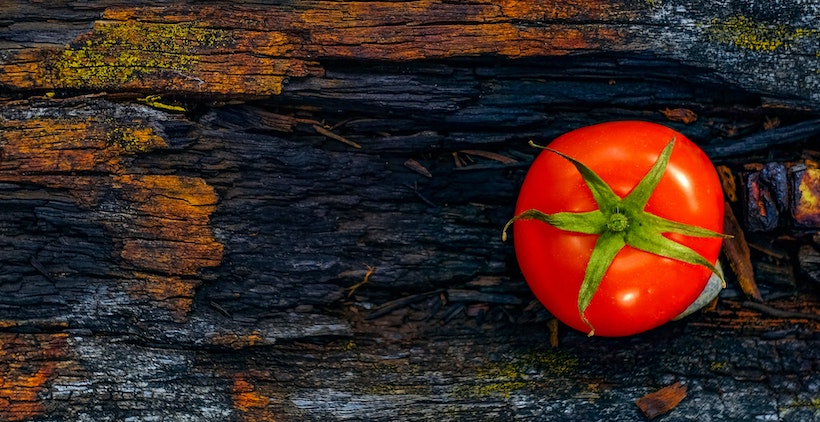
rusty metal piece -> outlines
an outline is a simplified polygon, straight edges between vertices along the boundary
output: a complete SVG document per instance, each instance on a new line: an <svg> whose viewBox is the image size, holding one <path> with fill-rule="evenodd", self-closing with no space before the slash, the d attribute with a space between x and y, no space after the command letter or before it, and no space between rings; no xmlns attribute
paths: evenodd
<svg viewBox="0 0 820 422"><path fill-rule="evenodd" d="M791 208L791 214L795 225L799 228L806 228L813 229L820 228L820 169L816 168L809 168L804 165L798 165L791 168L792 193Z"/></svg>
<svg viewBox="0 0 820 422"><path fill-rule="evenodd" d="M784 164L775 162L769 162L764 165L760 172L760 182L766 186L770 192L779 211L787 210L789 197L788 186L787 170Z"/></svg>
<svg viewBox="0 0 820 422"><path fill-rule="evenodd" d="M669 120L676 122L681 122L687 125L696 122L698 117L695 112L689 109L681 108L671 109L667 108L659 111Z"/></svg>
<svg viewBox="0 0 820 422"><path fill-rule="evenodd" d="M686 397L687 389L680 381L654 392L648 394L635 401L636 404L648 419L652 419L660 415L667 413L673 409Z"/></svg>
<svg viewBox="0 0 820 422"><path fill-rule="evenodd" d="M761 171L746 174L744 194L745 194L744 212L746 227L753 232L770 231L774 229L778 226L780 218L780 212L778 208L777 203L768 185L761 181Z"/></svg>
<svg viewBox="0 0 820 422"><path fill-rule="evenodd" d="M720 178L724 193L730 202L737 202L737 186L734 174L731 169L726 166L721 165L716 167L718 174Z"/></svg>
<svg viewBox="0 0 820 422"><path fill-rule="evenodd" d="M751 260L750 250L745 238L745 235L730 206L726 203L724 217L724 232L733 237L723 241L723 251L727 259L732 270L735 274L742 291L751 299L761 302L763 301L754 277L754 272Z"/></svg>

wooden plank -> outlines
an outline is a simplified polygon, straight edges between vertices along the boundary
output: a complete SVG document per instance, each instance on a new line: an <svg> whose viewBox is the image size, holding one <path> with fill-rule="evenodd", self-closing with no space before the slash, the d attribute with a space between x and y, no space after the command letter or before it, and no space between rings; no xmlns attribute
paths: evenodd
<svg viewBox="0 0 820 422"><path fill-rule="evenodd" d="M813 275L817 243L809 218L801 231L756 233L754 241L784 249L753 262L795 269L781 285L756 275L766 307L745 304L733 280L714 309L630 339L590 338L562 327L535 301L515 265L513 247L500 241L500 229L511 214L517 188L536 153L525 145L530 138L545 142L565 131L602 120L634 118L664 123L685 133L736 174L748 163L799 163L811 169L817 117L817 11L811 3L735 2L720 7L694 0L604 2L293 2L271 5L252 2L170 6L162 2L4 3L0 6L0 402L0 420L418 420L441 419L630 420L642 418L636 399L680 380L688 395L664 420L681 421L696 418L808 420L817 419L818 358L817 298L802 270ZM666 110L689 109L687 123Z"/></svg>
<svg viewBox="0 0 820 422"><path fill-rule="evenodd" d="M14 89L75 89L98 90L125 89L199 94L268 95L281 93L287 79L320 77L328 68L327 60L340 59L404 61L485 56L521 58L607 53L649 54L715 71L728 81L784 102L816 107L820 99L817 47L820 34L815 25L818 11L810 2L761 7L752 2L740 2L718 10L701 0L607 2L603 1L543 2L474 2L465 4L420 0L396 2L333 2L311 1L262 6L249 3L224 8L220 5L107 7L103 1L82 15L89 29L73 38L60 34L43 44L42 33L32 30L31 23L48 13L54 33L77 34L76 12L67 9L65 28L53 10L28 15L25 3L8 2L2 13L11 23L0 32L6 50L1 59L0 83ZM789 13L776 13L779 7Z"/></svg>

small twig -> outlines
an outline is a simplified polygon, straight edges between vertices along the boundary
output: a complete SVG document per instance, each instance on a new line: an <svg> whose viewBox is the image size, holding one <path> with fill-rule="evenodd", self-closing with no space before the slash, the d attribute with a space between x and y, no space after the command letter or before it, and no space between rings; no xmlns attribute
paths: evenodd
<svg viewBox="0 0 820 422"><path fill-rule="evenodd" d="M785 253L777 251L763 245L759 245L754 243L748 243L749 247L774 259L779 260L784 260L788 257Z"/></svg>
<svg viewBox="0 0 820 422"><path fill-rule="evenodd" d="M521 299L515 296L507 294L483 292L475 290L461 289L447 289L447 297L450 302L465 302L488 303L511 305L516 305L521 304Z"/></svg>
<svg viewBox="0 0 820 422"><path fill-rule="evenodd" d="M48 271L35 257L31 257L30 260L30 264L40 273L47 278L50 282L54 283L56 281L55 280Z"/></svg>
<svg viewBox="0 0 820 422"><path fill-rule="evenodd" d="M446 298L444 294L440 294L437 298L431 299L430 304L431 305L427 315L423 319L423 321L428 321L434 317L439 311L446 302Z"/></svg>
<svg viewBox="0 0 820 422"><path fill-rule="evenodd" d="M500 154L487 151L477 150L461 150L460 152L465 154L477 156L497 161L504 164L515 164L519 162L514 159Z"/></svg>
<svg viewBox="0 0 820 422"><path fill-rule="evenodd" d="M346 288L348 292L346 297L349 298L353 295L358 288L364 285L369 282L369 279L375 270L375 267L371 266L367 266L367 271L364 276L362 281L357 283L352 286Z"/></svg>
<svg viewBox="0 0 820 422"><path fill-rule="evenodd" d="M416 182L412 185L408 184L405 184L405 186L412 190L421 200L430 206L435 208L437 205L429 199L424 196L419 190L418 186L418 182Z"/></svg>
<svg viewBox="0 0 820 422"><path fill-rule="evenodd" d="M347 118L335 124L330 127L330 130L335 130L346 125L348 123L356 119L352 118Z"/></svg>
<svg viewBox="0 0 820 422"><path fill-rule="evenodd" d="M466 305L462 303L458 303L453 306L443 315L442 320L444 324L448 323L456 317L462 312L463 312L466 307Z"/></svg>
<svg viewBox="0 0 820 422"><path fill-rule="evenodd" d="M217 303L213 301L210 301L209 304L210 306L225 316L232 319L232 315L227 310Z"/></svg>
<svg viewBox="0 0 820 422"><path fill-rule="evenodd" d="M359 144L349 140L346 138L334 133L327 129L315 123L312 127L319 133L327 137L338 141L346 144L354 148L359 149L363 148Z"/></svg>
<svg viewBox="0 0 820 422"><path fill-rule="evenodd" d="M806 319L820 321L820 314L811 314L799 312L789 311L773 307L765 304L749 301L743 301L740 306L752 309L767 315L779 318L802 319Z"/></svg>
<svg viewBox="0 0 820 422"><path fill-rule="evenodd" d="M531 165L531 163L517 162L516 163L504 164L496 164L492 163L482 164L475 164L469 165L462 167L456 167L455 170L460 171L472 171L495 170L508 170L512 169L525 168Z"/></svg>
<svg viewBox="0 0 820 422"><path fill-rule="evenodd" d="M460 158L457 152L452 152L452 156L454 160L454 164L456 168L461 168L465 166L465 165L464 161Z"/></svg>
<svg viewBox="0 0 820 422"><path fill-rule="evenodd" d="M378 307L365 318L369 320L377 318L393 311L425 299L433 295L441 294L445 291L444 288L432 291L413 295L394 300L383 304Z"/></svg>

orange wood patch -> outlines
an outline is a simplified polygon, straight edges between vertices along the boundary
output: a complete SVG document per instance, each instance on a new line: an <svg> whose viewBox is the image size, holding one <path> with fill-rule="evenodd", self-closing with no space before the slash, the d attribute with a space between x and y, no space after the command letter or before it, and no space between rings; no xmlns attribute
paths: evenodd
<svg viewBox="0 0 820 422"><path fill-rule="evenodd" d="M645 11L645 5L628 5L607 1L567 2L558 1L530 2L512 0L483 4L421 0L405 2L314 2L309 9L285 5L256 8L239 6L228 9L199 5L108 9L92 28L64 48L36 47L21 50L5 62L0 74L0 83L21 89L39 88L44 89L71 88L98 90L148 90L164 92L198 92L218 94L273 95L281 93L286 79L322 74L323 70L316 60L326 57L383 60L410 60L485 55L512 57L552 56L604 48L608 51L629 49L619 26L593 23L633 18Z"/></svg>
<svg viewBox="0 0 820 422"><path fill-rule="evenodd" d="M45 389L57 369L65 366L64 357L68 348L67 341L67 334L62 333L54 334L32 334L0 333L0 420L7 421L19 421L28 420L44 412L44 406L39 396Z"/></svg>
<svg viewBox="0 0 820 422"><path fill-rule="evenodd" d="M125 157L168 147L165 141L148 122L136 116L117 117L115 112L108 111L112 116L99 116L87 110L77 117L52 117L40 108L41 115L32 112L30 119L5 119L0 164L0 181L35 183L52 188L69 190L79 206L91 213L110 233L119 250L115 251L122 260L123 278L128 280L127 287L136 298L149 296L174 311L177 317L183 317L190 309L199 269L220 265L224 247L215 240L209 218L215 210L218 198L212 187L199 178L168 175L130 174Z"/></svg>
<svg viewBox="0 0 820 422"><path fill-rule="evenodd" d="M600 25L577 25L570 21L574 19L581 22L593 17L601 18L615 7L607 6L610 2L594 1L581 5L567 5L563 2L531 2L507 1L500 4L443 3L436 1L394 2L336 4L322 2L301 14L296 24L310 31L312 41L303 48L312 49L320 56L362 58L382 60L409 60L486 55L490 54L516 58L522 57L563 55L576 50L606 46L612 49L622 37L618 32ZM328 21L339 22L332 31L325 30ZM568 22L544 24L548 20L563 20Z"/></svg>
<svg viewBox="0 0 820 422"><path fill-rule="evenodd" d="M246 331L228 332L223 332L215 333L209 337L208 342L210 344L225 346L236 350L259 345L272 344L273 339L266 339L259 330L247 330Z"/></svg>
<svg viewBox="0 0 820 422"><path fill-rule="evenodd" d="M239 94L268 95L280 93L284 79L319 72L315 64L300 58L285 58L299 41L279 31L254 31L222 29L220 24L195 21L169 22L160 14L151 22L104 20L95 22L93 29L62 49L46 48L21 50L0 72L0 83L21 88L57 89L61 88L145 90L227 93Z"/></svg>
<svg viewBox="0 0 820 422"><path fill-rule="evenodd" d="M270 407L271 401L270 397L239 374L234 377L231 392L234 409L239 412L238 418L240 421L269 422L275 422L276 418L273 411Z"/></svg>

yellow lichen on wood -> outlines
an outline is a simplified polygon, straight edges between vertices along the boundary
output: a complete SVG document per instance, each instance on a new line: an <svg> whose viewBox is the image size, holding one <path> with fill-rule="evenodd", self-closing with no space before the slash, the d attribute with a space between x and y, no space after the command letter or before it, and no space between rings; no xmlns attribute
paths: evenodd
<svg viewBox="0 0 820 422"><path fill-rule="evenodd" d="M182 78L198 63L200 50L228 45L233 42L228 31L197 27L191 24L97 21L92 32L60 52L52 63L53 68L54 85L58 87L87 88L101 88L142 86L141 78L163 75L157 79L168 78L174 80Z"/></svg>
<svg viewBox="0 0 820 422"><path fill-rule="evenodd" d="M208 20L218 18L246 20L236 12L205 8L204 12L192 9L173 11L163 8L122 9L106 12L103 20L96 21L91 31L80 36L64 48L38 47L13 52L0 70L0 83L19 88L109 90L130 90L176 92L207 92L223 94L278 95L286 78L322 73L316 63L305 59L306 53L296 54L303 41L278 30L250 30L239 27L225 29L225 22ZM184 111L178 107L161 104L167 111Z"/></svg>
<svg viewBox="0 0 820 422"><path fill-rule="evenodd" d="M544 378L567 377L577 369L578 359L568 354L555 350L545 350L528 352L514 358L508 362L488 364L477 369L476 378L480 383L460 393L467 393L472 396L500 395L508 398L516 390L527 388L536 388Z"/></svg>
<svg viewBox="0 0 820 422"><path fill-rule="evenodd" d="M64 48L38 47L15 52L0 71L0 83L19 88L111 90L133 90L163 92L200 92L221 94L274 95L281 93L287 78L322 74L323 70L313 57L350 57L378 60L411 60L492 54L513 57L566 54L575 51L622 44L623 36L618 30L600 25L579 27L571 22L605 18L610 15L633 16L637 12L624 6L598 0L578 5L547 4L537 5L511 0L499 5L455 4L424 0L398 3L317 3L315 7L300 12L275 8L263 11L246 9L226 10L205 6L191 7L108 8L90 31L80 36ZM522 25L519 21L551 19L568 22L546 26ZM327 22L335 22L335 29L329 30Z"/></svg>
<svg viewBox="0 0 820 422"><path fill-rule="evenodd" d="M798 40L818 34L818 29L795 28L784 24L775 24L758 21L743 15L739 15L723 20L714 18L706 29L710 41L733 45L740 48L760 52L773 52L779 49L792 47Z"/></svg>

